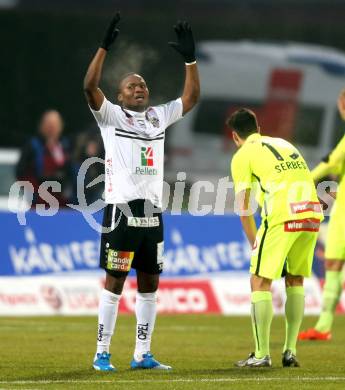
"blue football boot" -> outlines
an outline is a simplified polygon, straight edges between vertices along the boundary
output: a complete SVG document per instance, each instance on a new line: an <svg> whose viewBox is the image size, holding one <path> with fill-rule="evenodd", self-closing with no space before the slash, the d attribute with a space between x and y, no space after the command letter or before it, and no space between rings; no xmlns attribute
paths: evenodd
<svg viewBox="0 0 345 390"><path fill-rule="evenodd" d="M96 357L93 363L93 368L98 371L116 371L115 367L111 364L110 360L111 354L107 353L108 352L104 352L102 353L97 353Z"/></svg>
<svg viewBox="0 0 345 390"><path fill-rule="evenodd" d="M168 366L160 363L156 360L154 359L153 355L149 352L142 355L142 360L138 361L133 358L133 359L130 364L130 368L133 369L151 369L166 370L170 370L173 368L170 366Z"/></svg>

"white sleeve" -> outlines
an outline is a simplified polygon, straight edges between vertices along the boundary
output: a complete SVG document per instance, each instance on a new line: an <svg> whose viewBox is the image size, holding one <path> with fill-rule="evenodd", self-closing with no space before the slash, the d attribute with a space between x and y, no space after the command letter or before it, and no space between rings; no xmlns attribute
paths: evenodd
<svg viewBox="0 0 345 390"><path fill-rule="evenodd" d="M179 98L177 99L169 102L160 106L162 110L163 115L165 122L165 128L167 128L168 127L182 118L183 110L183 105L182 100L183 99Z"/></svg>
<svg viewBox="0 0 345 390"><path fill-rule="evenodd" d="M94 110L90 107L90 109L94 116L96 120L99 127L116 126L118 122L117 115L117 106L113 104L105 98L104 98L103 102L99 110L98 111Z"/></svg>

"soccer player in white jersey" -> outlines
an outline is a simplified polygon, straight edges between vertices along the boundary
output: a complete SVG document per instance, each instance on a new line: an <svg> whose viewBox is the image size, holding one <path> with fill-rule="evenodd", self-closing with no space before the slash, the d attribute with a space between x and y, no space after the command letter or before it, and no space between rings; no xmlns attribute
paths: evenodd
<svg viewBox="0 0 345 390"><path fill-rule="evenodd" d="M84 91L88 103L101 131L105 149L105 200L107 205L104 211L103 226L110 228L101 237L100 267L106 270L105 286L100 298L98 325L97 350L92 367L101 371L116 371L110 360L109 347L115 326L120 298L127 275L131 268L136 269L138 289L136 296L135 310L137 322L135 351L130 365L131 369L170 369L171 367L158 362L150 352L150 344L156 316L156 292L159 282L159 275L163 269L163 224L160 210L163 186L164 142L166 128L184 116L198 101L200 90L193 35L189 23L179 22L174 26L178 41L168 43L181 54L185 62L185 81L182 96L165 104L153 107L149 107L149 91L145 81L140 75L133 73L126 75L119 84L117 97L118 105L114 104L107 100L99 87L103 64L108 51L119 33L117 26L121 16L117 13L108 28L103 41L90 64L84 80Z"/></svg>

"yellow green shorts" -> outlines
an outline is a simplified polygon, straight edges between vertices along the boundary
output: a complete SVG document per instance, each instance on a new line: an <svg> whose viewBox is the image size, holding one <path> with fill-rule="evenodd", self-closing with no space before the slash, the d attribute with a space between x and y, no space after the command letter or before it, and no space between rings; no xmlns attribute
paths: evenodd
<svg viewBox="0 0 345 390"><path fill-rule="evenodd" d="M325 252L325 258L328 259L345 260L345 211L338 208L336 202L333 207L328 226L326 239Z"/></svg>
<svg viewBox="0 0 345 390"><path fill-rule="evenodd" d="M320 222L316 219L309 218L302 220L286 222L269 227L266 221L262 223L257 233L256 240L252 252L250 267L250 273L269 279L280 279L286 261L286 271L292 275L307 277L311 275L312 266L314 251L317 239Z"/></svg>

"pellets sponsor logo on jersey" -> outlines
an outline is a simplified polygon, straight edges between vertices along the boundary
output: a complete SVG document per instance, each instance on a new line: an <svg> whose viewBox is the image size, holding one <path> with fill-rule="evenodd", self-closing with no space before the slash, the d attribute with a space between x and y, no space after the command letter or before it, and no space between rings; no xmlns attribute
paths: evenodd
<svg viewBox="0 0 345 390"><path fill-rule="evenodd" d="M147 323L145 324L138 324L137 327L137 338L143 341L147 339L148 331L149 324Z"/></svg>
<svg viewBox="0 0 345 390"><path fill-rule="evenodd" d="M134 252L121 251L110 249L108 249L107 254L106 268L109 270L116 271L130 272L132 262L134 257Z"/></svg>
<svg viewBox="0 0 345 390"><path fill-rule="evenodd" d="M154 147L150 146L148 147L141 147L141 167L136 167L135 173L141 175L157 175L159 171L155 168L150 168L154 166L154 153L153 148Z"/></svg>
<svg viewBox="0 0 345 390"><path fill-rule="evenodd" d="M142 147L141 150L141 165L144 166L153 166L153 148L151 147Z"/></svg>

